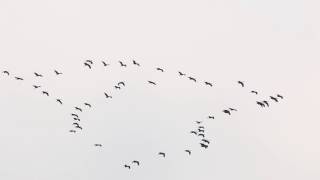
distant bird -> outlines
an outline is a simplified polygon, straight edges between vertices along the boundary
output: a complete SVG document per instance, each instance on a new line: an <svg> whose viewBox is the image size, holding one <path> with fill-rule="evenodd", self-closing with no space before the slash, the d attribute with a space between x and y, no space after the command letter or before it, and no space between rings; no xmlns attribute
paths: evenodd
<svg viewBox="0 0 320 180"><path fill-rule="evenodd" d="M2 73L7 74L9 77L10 73L7 71L3 71Z"/></svg>
<svg viewBox="0 0 320 180"><path fill-rule="evenodd" d="M209 119L214 119L214 116L208 116Z"/></svg>
<svg viewBox="0 0 320 180"><path fill-rule="evenodd" d="M263 103L269 107L269 105L268 101L265 101L264 99Z"/></svg>
<svg viewBox="0 0 320 180"><path fill-rule="evenodd" d="M231 111L237 111L237 109L231 108L228 109Z"/></svg>
<svg viewBox="0 0 320 180"><path fill-rule="evenodd" d="M133 164L137 164L139 167L140 163L140 162L136 160L132 161Z"/></svg>
<svg viewBox="0 0 320 180"><path fill-rule="evenodd" d="M75 133L77 132L75 130L71 130L68 132Z"/></svg>
<svg viewBox="0 0 320 180"><path fill-rule="evenodd" d="M82 112L82 109L78 107L74 107L75 109L81 112Z"/></svg>
<svg viewBox="0 0 320 180"><path fill-rule="evenodd" d="M210 141L206 139L202 139L202 142L204 142L208 144L210 144Z"/></svg>
<svg viewBox="0 0 320 180"><path fill-rule="evenodd" d="M37 77L42 77L44 76L38 73L34 72L34 75Z"/></svg>
<svg viewBox="0 0 320 180"><path fill-rule="evenodd" d="M140 66L140 64L134 60L133 59L133 64L137 66Z"/></svg>
<svg viewBox="0 0 320 180"><path fill-rule="evenodd" d="M128 165L124 165L125 168L131 169L132 168Z"/></svg>
<svg viewBox="0 0 320 180"><path fill-rule="evenodd" d="M86 60L86 62L91 64L92 66L93 62L92 60L91 60Z"/></svg>
<svg viewBox="0 0 320 180"><path fill-rule="evenodd" d="M104 93L105 97L108 98L112 98L112 96L110 96L106 93Z"/></svg>
<svg viewBox="0 0 320 180"><path fill-rule="evenodd" d="M73 120L80 121L80 119L78 118L72 118L75 119Z"/></svg>
<svg viewBox="0 0 320 180"><path fill-rule="evenodd" d="M205 132L204 129L198 128L198 132L200 133L204 133Z"/></svg>
<svg viewBox="0 0 320 180"><path fill-rule="evenodd" d="M84 65L88 67L90 69L91 69L91 65L89 63L85 62Z"/></svg>
<svg viewBox="0 0 320 180"><path fill-rule="evenodd" d="M23 78L19 77L15 77L16 80L25 80Z"/></svg>
<svg viewBox="0 0 320 180"><path fill-rule="evenodd" d="M200 129L204 129L206 127L202 126L197 127Z"/></svg>
<svg viewBox="0 0 320 180"><path fill-rule="evenodd" d="M149 84L156 85L156 83L152 81L148 81Z"/></svg>
<svg viewBox="0 0 320 180"><path fill-rule="evenodd" d="M91 104L87 103L84 103L84 105L88 106L90 109L92 107Z"/></svg>
<svg viewBox="0 0 320 180"><path fill-rule="evenodd" d="M197 135L197 132L196 131L192 131L189 133Z"/></svg>
<svg viewBox="0 0 320 180"><path fill-rule="evenodd" d="M180 72L178 72L180 76L185 76L186 74L179 71Z"/></svg>
<svg viewBox="0 0 320 180"><path fill-rule="evenodd" d="M104 61L102 61L103 66L105 66L105 67L111 64L108 64Z"/></svg>
<svg viewBox="0 0 320 180"><path fill-rule="evenodd" d="M283 99L283 96L279 94L277 94L277 98L278 96L279 98Z"/></svg>
<svg viewBox="0 0 320 180"><path fill-rule="evenodd" d="M261 102L257 101L256 103L262 107L265 107L265 104Z"/></svg>
<svg viewBox="0 0 320 180"><path fill-rule="evenodd" d="M206 150L208 147L208 145L203 143L200 143L201 147L205 148Z"/></svg>
<svg viewBox="0 0 320 180"><path fill-rule="evenodd" d="M200 136L204 138L205 138L205 134L201 133L197 135Z"/></svg>
<svg viewBox="0 0 320 180"><path fill-rule="evenodd" d="M278 99L272 96L270 96L270 99L275 100L273 101L278 102Z"/></svg>
<svg viewBox="0 0 320 180"><path fill-rule="evenodd" d="M185 152L187 152L190 156L191 154L191 150L185 150Z"/></svg>
<svg viewBox="0 0 320 180"><path fill-rule="evenodd" d="M63 104L61 99L56 99L56 101L60 103L62 105Z"/></svg>
<svg viewBox="0 0 320 180"><path fill-rule="evenodd" d="M36 89L42 87L40 86L34 85L32 86Z"/></svg>
<svg viewBox="0 0 320 180"><path fill-rule="evenodd" d="M121 67L125 67L128 66L121 61L119 61L119 62L121 66Z"/></svg>
<svg viewBox="0 0 320 180"><path fill-rule="evenodd" d="M228 110L223 110L224 113L231 115L230 111Z"/></svg>
<svg viewBox="0 0 320 180"><path fill-rule="evenodd" d="M206 81L205 84L206 85L211 86L212 88L213 84L211 83Z"/></svg>
<svg viewBox="0 0 320 180"><path fill-rule="evenodd" d="M79 124L77 123L73 123L73 125L79 126Z"/></svg>
<svg viewBox="0 0 320 180"><path fill-rule="evenodd" d="M192 77L188 77L190 81L191 80L193 81L196 82L196 79Z"/></svg>
<svg viewBox="0 0 320 180"><path fill-rule="evenodd" d="M257 95L259 93L256 91L252 91L250 92Z"/></svg>
<svg viewBox="0 0 320 180"><path fill-rule="evenodd" d="M196 121L197 124L201 124L203 122L201 121Z"/></svg>
<svg viewBox="0 0 320 180"><path fill-rule="evenodd" d="M42 91L42 94L49 96L49 93L45 91Z"/></svg>
<svg viewBox="0 0 320 180"><path fill-rule="evenodd" d="M70 115L78 118L79 116L78 115L73 113L73 114Z"/></svg>
<svg viewBox="0 0 320 180"><path fill-rule="evenodd" d="M119 86L115 86L114 85L115 89L119 89L120 91L121 87Z"/></svg>
<svg viewBox="0 0 320 180"><path fill-rule="evenodd" d="M158 155L160 155L164 157L167 155L163 152L159 152Z"/></svg>
<svg viewBox="0 0 320 180"><path fill-rule="evenodd" d="M94 144L95 147L102 147L102 144Z"/></svg>
<svg viewBox="0 0 320 180"><path fill-rule="evenodd" d="M54 70L54 71L56 75L59 75L64 74L56 70Z"/></svg>
<svg viewBox="0 0 320 180"><path fill-rule="evenodd" d="M156 70L163 72L164 72L164 69L160 68L156 68Z"/></svg>
<svg viewBox="0 0 320 180"><path fill-rule="evenodd" d="M122 81L118 83L118 86L123 85L121 86L125 86L125 83Z"/></svg>
<svg viewBox="0 0 320 180"><path fill-rule="evenodd" d="M243 88L244 86L244 82L240 81L238 81L238 85L239 83Z"/></svg>
<svg viewBox="0 0 320 180"><path fill-rule="evenodd" d="M74 127L82 130L82 127L78 125Z"/></svg>

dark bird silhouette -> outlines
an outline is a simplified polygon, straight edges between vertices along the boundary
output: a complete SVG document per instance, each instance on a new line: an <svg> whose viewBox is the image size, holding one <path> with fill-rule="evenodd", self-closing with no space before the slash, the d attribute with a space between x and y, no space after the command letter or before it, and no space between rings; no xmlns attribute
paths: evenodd
<svg viewBox="0 0 320 180"><path fill-rule="evenodd" d="M121 86L125 86L125 83L122 81L118 83L118 86L123 85Z"/></svg>
<svg viewBox="0 0 320 180"><path fill-rule="evenodd" d="M73 120L80 121L80 119L78 118L72 118L75 119Z"/></svg>
<svg viewBox="0 0 320 180"><path fill-rule="evenodd" d="M90 109L92 107L91 104L87 103L84 103L84 105L88 106Z"/></svg>
<svg viewBox="0 0 320 180"><path fill-rule="evenodd" d="M237 111L237 109L231 108L228 109L231 111Z"/></svg>
<svg viewBox="0 0 320 180"><path fill-rule="evenodd" d="M252 91L250 92L257 95L259 93L256 91Z"/></svg>
<svg viewBox="0 0 320 180"><path fill-rule="evenodd" d="M140 66L140 64L134 60L133 59L133 64L137 66Z"/></svg>
<svg viewBox="0 0 320 180"><path fill-rule="evenodd" d="M82 130L82 127L78 125L74 127Z"/></svg>
<svg viewBox="0 0 320 180"><path fill-rule="evenodd" d="M185 152L187 152L190 156L191 154L191 150L185 150Z"/></svg>
<svg viewBox="0 0 320 180"><path fill-rule="evenodd" d="M179 71L180 72L178 72L180 76L185 76L186 74Z"/></svg>
<svg viewBox="0 0 320 180"><path fill-rule="evenodd" d="M200 143L201 147L205 148L206 150L208 147L208 145L203 143Z"/></svg>
<svg viewBox="0 0 320 180"><path fill-rule="evenodd" d="M105 67L111 64L108 64L104 61L102 61L103 66L105 66Z"/></svg>
<svg viewBox="0 0 320 180"><path fill-rule="evenodd" d="M263 103L269 107L269 105L268 101L265 101L264 99Z"/></svg>
<svg viewBox="0 0 320 180"><path fill-rule="evenodd" d="M208 116L209 119L214 119L214 116Z"/></svg>
<svg viewBox="0 0 320 180"><path fill-rule="evenodd" d="M125 67L128 66L121 61L119 61L119 62L121 66L121 67Z"/></svg>
<svg viewBox="0 0 320 180"><path fill-rule="evenodd" d="M156 70L163 72L164 72L164 69L160 68L156 68Z"/></svg>
<svg viewBox="0 0 320 180"><path fill-rule="evenodd" d="M86 63L90 63L92 66L93 62L92 60L91 60L86 60Z"/></svg>
<svg viewBox="0 0 320 180"><path fill-rule="evenodd" d="M201 124L203 122L201 121L196 121L197 124Z"/></svg>
<svg viewBox="0 0 320 180"><path fill-rule="evenodd" d="M84 65L88 67L90 69L91 69L91 65L89 63L85 62Z"/></svg>
<svg viewBox="0 0 320 180"><path fill-rule="evenodd" d="M238 85L239 83L243 88L244 86L244 82L240 81L238 81Z"/></svg>
<svg viewBox="0 0 320 180"><path fill-rule="evenodd" d="M122 88L119 86L114 86L114 88L120 90Z"/></svg>
<svg viewBox="0 0 320 180"><path fill-rule="evenodd" d="M70 115L78 118L79 116L76 114L73 113Z"/></svg>
<svg viewBox="0 0 320 180"><path fill-rule="evenodd" d="M106 93L104 93L105 97L108 98L112 98L112 96L110 96Z"/></svg>
<svg viewBox="0 0 320 180"><path fill-rule="evenodd" d="M34 72L34 75L37 77L42 77L44 76L38 73Z"/></svg>
<svg viewBox="0 0 320 180"><path fill-rule="evenodd" d="M202 142L204 142L208 144L210 144L210 141L206 139L202 139Z"/></svg>
<svg viewBox="0 0 320 180"><path fill-rule="evenodd" d="M275 100L273 101L278 102L278 99L272 96L270 96L270 99Z"/></svg>
<svg viewBox="0 0 320 180"><path fill-rule="evenodd" d="M132 161L133 164L137 164L139 167L140 163L140 162L136 160Z"/></svg>
<svg viewBox="0 0 320 180"><path fill-rule="evenodd" d="M206 81L205 84L206 85L211 86L212 88L213 84L211 83Z"/></svg>
<svg viewBox="0 0 320 180"><path fill-rule="evenodd" d="M206 127L202 126L197 127L200 129L204 129Z"/></svg>
<svg viewBox="0 0 320 180"><path fill-rule="evenodd" d="M156 83L152 81L148 81L149 84L156 85Z"/></svg>
<svg viewBox="0 0 320 180"><path fill-rule="evenodd" d="M94 144L95 147L102 147L102 144Z"/></svg>
<svg viewBox="0 0 320 180"><path fill-rule="evenodd" d="M42 91L42 94L49 96L49 93L45 91Z"/></svg>
<svg viewBox="0 0 320 180"><path fill-rule="evenodd" d="M277 94L277 98L278 96L279 98L283 99L283 96L279 94Z"/></svg>
<svg viewBox="0 0 320 180"><path fill-rule="evenodd" d="M164 157L166 157L166 154L163 152L159 152L158 155L160 155Z"/></svg>
<svg viewBox="0 0 320 180"><path fill-rule="evenodd" d="M124 165L125 168L131 169L132 168L128 165Z"/></svg>
<svg viewBox="0 0 320 180"><path fill-rule="evenodd" d="M68 132L75 133L77 132L75 130L71 130Z"/></svg>
<svg viewBox="0 0 320 180"><path fill-rule="evenodd" d="M82 109L78 107L74 107L75 109L81 112L82 112Z"/></svg>
<svg viewBox="0 0 320 180"><path fill-rule="evenodd" d="M79 126L79 124L77 123L73 123L73 125Z"/></svg>
<svg viewBox="0 0 320 180"><path fill-rule="evenodd" d="M190 81L191 80L193 81L196 82L196 79L192 77L188 77Z"/></svg>
<svg viewBox="0 0 320 180"><path fill-rule="evenodd" d="M61 99L56 99L56 101L62 105L63 104Z"/></svg>
<svg viewBox="0 0 320 180"><path fill-rule="evenodd" d="M224 113L231 115L230 111L228 110L223 110Z"/></svg>
<svg viewBox="0 0 320 180"><path fill-rule="evenodd" d="M10 73L7 71L3 71L2 73L7 74L9 77Z"/></svg>
<svg viewBox="0 0 320 180"><path fill-rule="evenodd" d="M205 132L204 129L200 129L199 127L198 132L200 133L204 133Z"/></svg>
<svg viewBox="0 0 320 180"><path fill-rule="evenodd" d="M197 132L196 131L192 131L189 133L197 135Z"/></svg>
<svg viewBox="0 0 320 180"><path fill-rule="evenodd" d="M16 80L24 80L24 79L19 77L15 77Z"/></svg>
<svg viewBox="0 0 320 180"><path fill-rule="evenodd" d="M200 136L204 138L205 138L205 135L202 133L198 134L198 136Z"/></svg>
<svg viewBox="0 0 320 180"><path fill-rule="evenodd" d="M54 71L56 75L59 75L64 74L56 70L54 70Z"/></svg>
<svg viewBox="0 0 320 180"><path fill-rule="evenodd" d="M265 104L261 102L257 101L256 103L262 107L265 107Z"/></svg>
<svg viewBox="0 0 320 180"><path fill-rule="evenodd" d="M34 85L32 86L36 89L42 87L40 86Z"/></svg>

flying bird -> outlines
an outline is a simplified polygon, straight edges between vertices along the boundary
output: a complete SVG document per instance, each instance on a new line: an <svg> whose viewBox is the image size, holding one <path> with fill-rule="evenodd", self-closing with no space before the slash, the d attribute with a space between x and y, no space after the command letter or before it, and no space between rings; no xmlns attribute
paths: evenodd
<svg viewBox="0 0 320 180"><path fill-rule="evenodd" d="M202 142L204 142L208 144L210 144L210 141L206 139L202 139Z"/></svg>
<svg viewBox="0 0 320 180"><path fill-rule="evenodd" d="M258 92L253 90L253 91L250 92L257 95L258 93Z"/></svg>
<svg viewBox="0 0 320 180"><path fill-rule="evenodd" d="M114 85L115 89L119 89L120 91L121 87L119 86L115 86Z"/></svg>
<svg viewBox="0 0 320 180"><path fill-rule="evenodd" d="M79 124L77 123L73 123L73 125L79 126Z"/></svg>
<svg viewBox="0 0 320 180"><path fill-rule="evenodd" d="M82 112L82 109L78 107L74 107L75 109L81 112Z"/></svg>
<svg viewBox="0 0 320 180"><path fill-rule="evenodd" d="M49 96L49 93L45 91L42 91L42 94Z"/></svg>
<svg viewBox="0 0 320 180"><path fill-rule="evenodd" d="M279 98L283 99L283 96L279 94L277 94L277 98L278 96Z"/></svg>
<svg viewBox="0 0 320 180"><path fill-rule="evenodd" d="M272 96L270 96L270 99L275 100L273 101L278 102L278 99Z"/></svg>
<svg viewBox="0 0 320 180"><path fill-rule="evenodd" d="M203 122L201 121L196 121L197 124L201 124Z"/></svg>
<svg viewBox="0 0 320 180"><path fill-rule="evenodd" d="M224 113L231 115L230 111L228 110L223 110Z"/></svg>
<svg viewBox="0 0 320 180"><path fill-rule="evenodd" d="M124 165L125 168L131 169L132 168L128 165Z"/></svg>
<svg viewBox="0 0 320 180"><path fill-rule="evenodd" d="M140 66L140 64L134 60L133 59L133 64L137 66Z"/></svg>
<svg viewBox="0 0 320 180"><path fill-rule="evenodd" d="M190 81L191 80L193 81L196 82L196 79L192 77L188 77Z"/></svg>
<svg viewBox="0 0 320 180"><path fill-rule="evenodd" d="M73 120L80 121L80 119L78 118L72 118L75 119Z"/></svg>
<svg viewBox="0 0 320 180"><path fill-rule="evenodd" d="M148 81L149 84L156 85L156 83L152 81Z"/></svg>
<svg viewBox="0 0 320 180"><path fill-rule="evenodd" d="M213 84L211 83L206 81L205 84L206 85L211 86L212 88Z"/></svg>
<svg viewBox="0 0 320 180"><path fill-rule="evenodd" d="M214 116L208 116L209 119L214 119Z"/></svg>
<svg viewBox="0 0 320 180"><path fill-rule="evenodd" d="M19 77L15 77L16 80L24 80L24 79Z"/></svg>
<svg viewBox="0 0 320 180"><path fill-rule="evenodd" d="M243 88L244 86L244 82L240 81L238 81L238 85L239 83Z"/></svg>
<svg viewBox="0 0 320 180"><path fill-rule="evenodd" d="M197 135L200 136L204 138L205 138L205 134L201 133Z"/></svg>
<svg viewBox="0 0 320 180"><path fill-rule="evenodd" d="M208 145L203 143L200 143L201 147L205 148L206 150L208 147Z"/></svg>
<svg viewBox="0 0 320 180"><path fill-rule="evenodd" d="M197 127L200 129L204 129L206 127L202 126Z"/></svg>
<svg viewBox="0 0 320 180"><path fill-rule="evenodd" d="M163 152L159 152L158 155L160 155L164 157L167 155Z"/></svg>
<svg viewBox="0 0 320 180"><path fill-rule="evenodd" d="M61 75L62 73L56 70L54 70L55 74L57 75Z"/></svg>
<svg viewBox="0 0 320 180"><path fill-rule="evenodd" d="M105 67L111 64L108 64L104 61L102 61L103 66L105 66Z"/></svg>
<svg viewBox="0 0 320 180"><path fill-rule="evenodd" d="M38 73L34 72L34 75L37 77L42 77L44 76Z"/></svg>
<svg viewBox="0 0 320 180"><path fill-rule="evenodd" d="M86 62L91 64L92 66L93 62L92 60L91 60L86 60Z"/></svg>
<svg viewBox="0 0 320 180"><path fill-rule="evenodd" d="M106 93L104 93L105 97L108 98L112 98L112 96L110 96Z"/></svg>
<svg viewBox="0 0 320 180"><path fill-rule="evenodd" d="M102 144L94 144L95 147L102 147Z"/></svg>
<svg viewBox="0 0 320 180"><path fill-rule="evenodd" d="M189 133L197 135L197 132L196 131L192 131Z"/></svg>
<svg viewBox="0 0 320 180"><path fill-rule="evenodd" d="M122 85L125 86L125 83L122 81L118 83L118 86Z"/></svg>
<svg viewBox="0 0 320 180"><path fill-rule="evenodd" d="M164 72L164 69L160 68L156 68L156 70L163 72Z"/></svg>
<svg viewBox="0 0 320 180"><path fill-rule="evenodd" d="M91 104L87 103L84 103L84 105L88 106L90 109L92 107Z"/></svg>
<svg viewBox="0 0 320 180"><path fill-rule="evenodd" d="M269 105L268 101L265 101L264 99L263 103L269 107Z"/></svg>
<svg viewBox="0 0 320 180"><path fill-rule="evenodd" d="M119 62L121 66L121 67L125 67L128 66L121 61L119 61Z"/></svg>
<svg viewBox="0 0 320 180"><path fill-rule="evenodd" d="M70 115L78 118L79 116L76 114L73 113Z"/></svg>
<svg viewBox="0 0 320 180"><path fill-rule="evenodd" d="M256 103L262 107L265 107L265 104L261 102L257 101Z"/></svg>
<svg viewBox="0 0 320 180"><path fill-rule="evenodd" d="M204 129L198 128L198 132L200 133L204 133L205 132Z"/></svg>
<svg viewBox="0 0 320 180"><path fill-rule="evenodd" d="M186 74L179 71L180 72L178 72L180 76L185 76Z"/></svg>
<svg viewBox="0 0 320 180"><path fill-rule="evenodd" d="M68 132L72 133L76 133L76 131L75 130L71 130Z"/></svg>
<svg viewBox="0 0 320 180"><path fill-rule="evenodd" d="M82 127L78 125L74 127L82 130Z"/></svg>
<svg viewBox="0 0 320 180"><path fill-rule="evenodd" d="M231 111L237 111L237 109L231 108L228 109Z"/></svg>
<svg viewBox="0 0 320 180"><path fill-rule="evenodd" d="M140 162L136 160L132 161L133 164L137 164L139 167L140 163Z"/></svg>
<svg viewBox="0 0 320 180"><path fill-rule="evenodd" d="M63 104L61 99L56 99L56 101L62 105Z"/></svg>
<svg viewBox="0 0 320 180"><path fill-rule="evenodd" d="M84 64L86 67L87 65L89 69L91 69L91 65L89 63L85 62Z"/></svg>
<svg viewBox="0 0 320 180"><path fill-rule="evenodd" d="M187 152L190 156L191 154L191 150L185 150L185 152Z"/></svg>
<svg viewBox="0 0 320 180"><path fill-rule="evenodd" d="M32 86L36 89L42 87L40 86L34 85Z"/></svg>
<svg viewBox="0 0 320 180"><path fill-rule="evenodd" d="M3 71L2 73L7 74L9 77L10 73L7 71Z"/></svg>

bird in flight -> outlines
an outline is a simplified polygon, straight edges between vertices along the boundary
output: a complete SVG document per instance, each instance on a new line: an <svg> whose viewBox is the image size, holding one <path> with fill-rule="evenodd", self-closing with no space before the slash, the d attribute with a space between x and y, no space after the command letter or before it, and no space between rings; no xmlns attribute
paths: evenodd
<svg viewBox="0 0 320 180"><path fill-rule="evenodd" d="M228 110L223 110L224 113L231 115L230 111Z"/></svg>
<svg viewBox="0 0 320 180"><path fill-rule="evenodd" d="M73 123L73 125L79 126L79 124L77 123Z"/></svg>
<svg viewBox="0 0 320 180"><path fill-rule="evenodd" d="M133 59L133 64L137 66L140 66L140 64L134 60Z"/></svg>
<svg viewBox="0 0 320 180"><path fill-rule="evenodd" d="M202 126L197 127L200 129L204 129L206 127Z"/></svg>
<svg viewBox="0 0 320 180"><path fill-rule="evenodd" d="M258 93L258 92L253 90L253 91L250 92L257 95Z"/></svg>
<svg viewBox="0 0 320 180"><path fill-rule="evenodd" d="M200 136L204 138L205 138L205 134L201 133L197 135Z"/></svg>
<svg viewBox="0 0 320 180"><path fill-rule="evenodd" d="M121 87L119 86L115 86L114 85L115 89L119 89L120 91Z"/></svg>
<svg viewBox="0 0 320 180"><path fill-rule="evenodd" d="M278 102L278 99L272 96L270 96L270 99L275 100L273 101Z"/></svg>
<svg viewBox="0 0 320 180"><path fill-rule="evenodd" d="M205 85L212 87L214 85L212 83L205 81L205 83L204 81Z"/></svg>
<svg viewBox="0 0 320 180"><path fill-rule="evenodd" d="M201 124L203 122L201 121L196 121L197 124Z"/></svg>
<svg viewBox="0 0 320 180"><path fill-rule="evenodd" d="M148 81L149 84L156 85L156 83L152 81Z"/></svg>
<svg viewBox="0 0 320 180"><path fill-rule="evenodd" d="M237 109L231 108L228 109L231 111L237 111Z"/></svg>
<svg viewBox="0 0 320 180"><path fill-rule="evenodd" d="M185 152L187 152L190 156L191 154L191 150L185 150Z"/></svg>
<svg viewBox="0 0 320 180"><path fill-rule="evenodd" d="M283 99L283 96L279 94L277 94L277 98L278 96L279 98Z"/></svg>
<svg viewBox="0 0 320 180"><path fill-rule="evenodd" d="M214 119L214 116L208 116L209 119Z"/></svg>
<svg viewBox="0 0 320 180"><path fill-rule="evenodd" d="M76 114L73 113L70 115L78 118L79 116Z"/></svg>
<svg viewBox="0 0 320 180"><path fill-rule="evenodd" d="M132 161L132 163L138 165L139 167L140 163L140 162L136 160Z"/></svg>
<svg viewBox="0 0 320 180"><path fill-rule="evenodd" d="M90 109L92 107L91 104L87 103L84 103L84 105L88 106Z"/></svg>
<svg viewBox="0 0 320 180"><path fill-rule="evenodd" d="M261 102L257 101L256 103L262 107L265 107L265 104Z"/></svg>
<svg viewBox="0 0 320 180"><path fill-rule="evenodd" d="M208 145L203 143L200 143L201 147L205 148L206 150L208 147Z"/></svg>
<svg viewBox="0 0 320 180"><path fill-rule="evenodd" d="M200 133L204 133L205 132L204 129L198 128L198 132Z"/></svg>
<svg viewBox="0 0 320 180"><path fill-rule="evenodd" d="M82 109L78 107L74 107L75 109L81 112L82 112Z"/></svg>
<svg viewBox="0 0 320 180"><path fill-rule="evenodd" d="M158 155L160 155L164 157L167 155L163 152L159 152Z"/></svg>
<svg viewBox="0 0 320 180"><path fill-rule="evenodd" d="M185 76L186 74L179 71L180 72L178 72L180 76Z"/></svg>
<svg viewBox="0 0 320 180"><path fill-rule="evenodd" d="M264 100L263 103L269 107L269 105L268 101Z"/></svg>
<svg viewBox="0 0 320 180"><path fill-rule="evenodd" d="M2 73L7 74L9 77L10 73L7 71L3 71Z"/></svg>
<svg viewBox="0 0 320 180"><path fill-rule="evenodd" d="M164 72L164 69L158 67L158 68L155 69L158 71Z"/></svg>
<svg viewBox="0 0 320 180"><path fill-rule="evenodd" d="M125 83L122 81L118 83L118 86L123 85L121 86L125 86Z"/></svg>
<svg viewBox="0 0 320 180"><path fill-rule="evenodd" d="M208 144L210 144L210 141L206 139L202 139L202 142L204 142Z"/></svg>
<svg viewBox="0 0 320 180"><path fill-rule="evenodd" d="M24 80L24 79L19 77L15 77L16 80Z"/></svg>
<svg viewBox="0 0 320 180"><path fill-rule="evenodd" d="M34 85L32 86L36 89L42 87L40 86Z"/></svg>
<svg viewBox="0 0 320 180"><path fill-rule="evenodd" d="M82 130L82 127L78 125L77 125L74 127Z"/></svg>
<svg viewBox="0 0 320 180"><path fill-rule="evenodd" d="M42 94L49 96L49 93L45 91L42 91Z"/></svg>
<svg viewBox="0 0 320 180"><path fill-rule="evenodd" d="M95 147L102 147L102 144L94 144Z"/></svg>
<svg viewBox="0 0 320 180"><path fill-rule="evenodd" d="M84 65L88 67L90 69L91 69L91 65L89 63L85 62Z"/></svg>
<svg viewBox="0 0 320 180"><path fill-rule="evenodd" d="M111 64L108 64L104 61L102 61L103 66L105 66L105 67Z"/></svg>
<svg viewBox="0 0 320 180"><path fill-rule="evenodd" d="M80 121L80 119L78 118L72 118L75 119L73 120Z"/></svg>
<svg viewBox="0 0 320 180"><path fill-rule="evenodd" d="M75 130L71 130L68 132L72 133L76 133L76 131Z"/></svg>
<svg viewBox="0 0 320 180"><path fill-rule="evenodd" d="M86 63L90 63L92 66L93 62L92 60L91 60L86 60Z"/></svg>
<svg viewBox="0 0 320 180"><path fill-rule="evenodd" d="M193 81L196 82L196 79L192 77L188 77L190 81L191 80Z"/></svg>
<svg viewBox="0 0 320 180"><path fill-rule="evenodd" d="M37 77L43 77L43 75L36 72L34 72L34 75Z"/></svg>
<svg viewBox="0 0 320 180"><path fill-rule="evenodd" d="M125 67L128 66L121 61L119 61L119 62L121 66L121 67Z"/></svg>
<svg viewBox="0 0 320 180"><path fill-rule="evenodd" d="M105 97L108 98L112 98L112 96L110 96L106 93L104 93Z"/></svg>
<svg viewBox="0 0 320 180"><path fill-rule="evenodd" d="M54 70L55 74L57 75L61 75L62 73L56 70Z"/></svg>
<svg viewBox="0 0 320 180"><path fill-rule="evenodd" d="M125 168L131 169L132 168L128 165L124 165Z"/></svg>
<svg viewBox="0 0 320 180"><path fill-rule="evenodd" d="M197 135L197 132L196 131L192 131L189 133Z"/></svg>
<svg viewBox="0 0 320 180"><path fill-rule="evenodd" d="M244 86L244 82L240 81L238 81L238 85L239 83L243 88Z"/></svg>
<svg viewBox="0 0 320 180"><path fill-rule="evenodd" d="M56 101L62 105L63 104L61 99L56 99Z"/></svg>

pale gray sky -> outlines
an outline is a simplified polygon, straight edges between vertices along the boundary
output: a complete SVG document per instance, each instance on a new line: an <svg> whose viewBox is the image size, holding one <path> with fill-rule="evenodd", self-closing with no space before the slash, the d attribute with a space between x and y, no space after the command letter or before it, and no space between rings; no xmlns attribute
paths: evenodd
<svg viewBox="0 0 320 180"><path fill-rule="evenodd" d="M319 49L320 18L319 2L312 0L217 0L213 1L203 0L192 1L172 0L153 1L141 0L130 1L66 0L49 1L45 0L0 0L0 70L11 71L11 77L0 74L0 107L1 111L0 142L0 179L9 180L27 179L32 180L85 180L120 179L147 180L200 179L241 180L300 179L316 180L320 178L319 167L320 158L318 109L320 88L319 81L320 74ZM207 150L199 148L198 140L188 133L196 127L196 120L203 120L206 127L206 136L213 142ZM74 105L85 108L81 115L83 131L74 135L68 132L72 127L71 113ZM254 102L277 93L283 94L286 99L268 109L260 109ZM205 80L214 82L214 88L209 88L177 76L178 69L197 78L201 83ZM122 165L136 159L141 161L141 166L128 171ZM229 117L220 112L229 106L240 110ZM82 65L84 59L93 59L96 63L91 71ZM120 91L113 90L113 85L120 81L125 81L127 86ZM141 65L141 69L131 65L131 59L136 59ZM118 60L122 60L130 66L125 69L119 67ZM237 79L246 82L246 88L240 88L236 83ZM106 100L102 92L108 92L113 96L113 100ZM103 70L100 60L106 61L112 65ZM63 75L58 77L53 74L54 68L63 71ZM157 157L159 150L167 153L167 159ZM258 98L247 92L254 89L260 92ZM24 82L15 81L12 76L21 76L25 78ZM157 66L165 68L165 74L154 71ZM32 84L41 84L43 89L34 91ZM40 79L34 77L33 72L39 72L45 76ZM63 98L63 107L56 103L54 98ZM92 103L93 109L82 107L84 102ZM154 87L147 84L147 80L154 80L158 85ZM47 90L51 97L41 96L41 90ZM103 148L94 148L93 143L103 143ZM193 153L188 157L184 149L191 149ZM215 120L205 119L210 114L215 115Z"/></svg>

